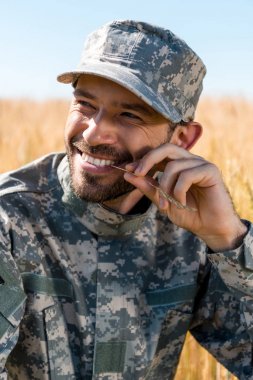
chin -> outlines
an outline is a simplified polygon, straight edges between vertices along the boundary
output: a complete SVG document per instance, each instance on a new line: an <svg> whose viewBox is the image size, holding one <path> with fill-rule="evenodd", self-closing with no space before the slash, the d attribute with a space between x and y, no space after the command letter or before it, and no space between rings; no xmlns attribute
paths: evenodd
<svg viewBox="0 0 253 380"><path fill-rule="evenodd" d="M86 174L81 180L77 180L73 175L71 184L73 190L78 197L86 201L94 203L101 203L115 199L133 190L134 186L128 183L122 178L117 181L117 182L106 185L99 183L99 179L95 177Z"/></svg>
<svg viewBox="0 0 253 380"><path fill-rule="evenodd" d="M73 151L68 156L70 170L71 182L71 186L75 194L80 198L86 201L96 203L100 203L118 198L118 197L127 193L134 189L133 185L125 181L122 174L115 176L117 177L109 176L101 176L92 174L78 169L78 166L75 165L75 161Z"/></svg>

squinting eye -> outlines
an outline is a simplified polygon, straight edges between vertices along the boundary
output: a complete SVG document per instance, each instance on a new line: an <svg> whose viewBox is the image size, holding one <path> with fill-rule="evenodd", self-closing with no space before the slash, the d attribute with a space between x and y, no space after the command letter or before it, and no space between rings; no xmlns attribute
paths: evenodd
<svg viewBox="0 0 253 380"><path fill-rule="evenodd" d="M123 112L121 115L128 118L141 121L141 118L138 116L129 112Z"/></svg>
<svg viewBox="0 0 253 380"><path fill-rule="evenodd" d="M94 109L96 108L89 103L90 102L79 100L78 103L82 106Z"/></svg>

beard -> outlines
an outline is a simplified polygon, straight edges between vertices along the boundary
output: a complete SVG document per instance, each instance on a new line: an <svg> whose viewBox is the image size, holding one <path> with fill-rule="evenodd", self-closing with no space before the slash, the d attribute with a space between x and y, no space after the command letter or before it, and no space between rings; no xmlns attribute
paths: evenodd
<svg viewBox="0 0 253 380"><path fill-rule="evenodd" d="M100 203L114 199L135 189L135 187L123 179L123 174L116 175L114 182L112 177L112 181L108 181L108 176L99 176L83 171L80 174L75 167L74 162L74 156L77 154L87 153L88 154L100 154L104 157L108 156L108 158L115 161L116 165L132 162L133 158L131 154L127 152L119 152L113 147L106 145L99 145L95 147L90 146L83 141L77 138L72 138L69 144L66 143L66 148L70 171L71 186L75 194L80 198L89 202Z"/></svg>

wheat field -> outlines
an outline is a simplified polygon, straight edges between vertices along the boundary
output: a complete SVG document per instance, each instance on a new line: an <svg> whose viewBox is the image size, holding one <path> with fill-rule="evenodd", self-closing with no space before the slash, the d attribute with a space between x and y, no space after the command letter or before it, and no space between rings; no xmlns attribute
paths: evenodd
<svg viewBox="0 0 253 380"><path fill-rule="evenodd" d="M253 102L242 98L204 98L200 103L196 116L196 120L202 122L204 129L203 136L193 151L218 165L221 171L228 188L233 198L236 210L242 218L251 219L253 208L253 180L249 170L253 167L253 154L251 145L253 140ZM53 151L59 151L64 149L63 138L63 130L68 110L69 102L65 101L55 100L36 102L29 100L9 100L1 99L0 104L0 172L12 170L40 156ZM233 380L237 378L232 375L218 363L203 349L196 342L189 333L184 347L175 379L180 380Z"/></svg>

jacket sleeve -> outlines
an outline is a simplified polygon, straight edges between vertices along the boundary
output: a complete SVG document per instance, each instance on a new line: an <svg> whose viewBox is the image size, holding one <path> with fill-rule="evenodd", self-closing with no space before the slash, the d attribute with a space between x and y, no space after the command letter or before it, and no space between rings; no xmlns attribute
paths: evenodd
<svg viewBox="0 0 253 380"><path fill-rule="evenodd" d="M193 321L191 327L191 333L197 340L204 347L220 362L231 372L235 374L239 379L253 379L253 266L253 227L250 223L245 221L248 226L248 232L242 245L238 248L234 250L224 252L207 254L209 265L209 269L205 278L200 287L200 291L196 303Z"/></svg>
<svg viewBox="0 0 253 380"><path fill-rule="evenodd" d="M15 262L11 254L11 241L8 218L0 207L0 380L7 379L7 371L5 366L8 356L14 347L17 341L19 332L19 325L23 315L26 295L23 290L21 279Z"/></svg>

